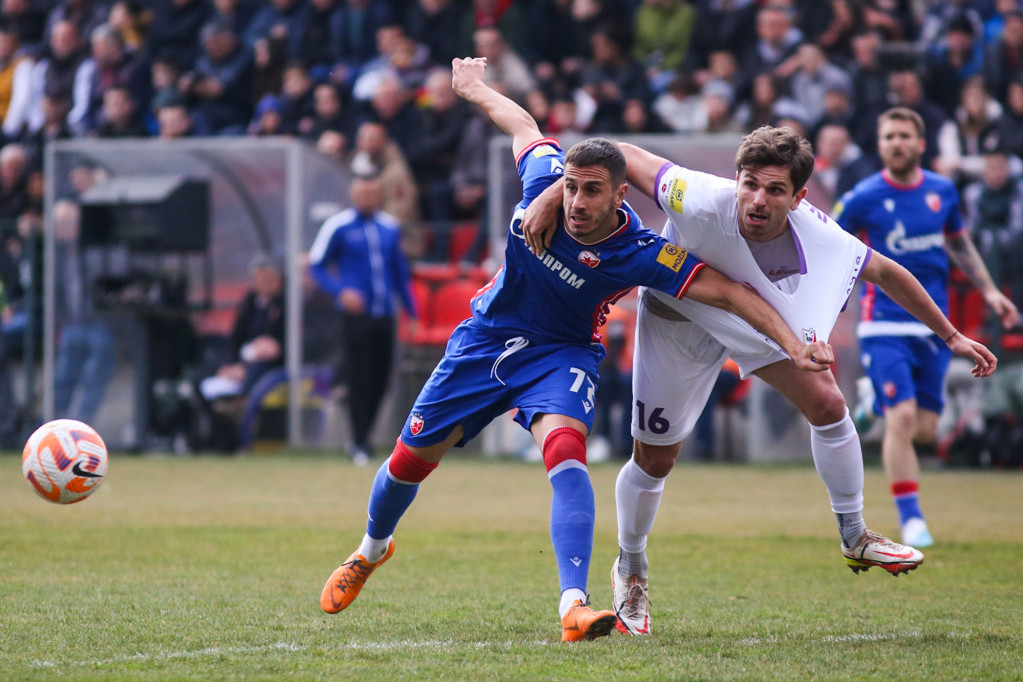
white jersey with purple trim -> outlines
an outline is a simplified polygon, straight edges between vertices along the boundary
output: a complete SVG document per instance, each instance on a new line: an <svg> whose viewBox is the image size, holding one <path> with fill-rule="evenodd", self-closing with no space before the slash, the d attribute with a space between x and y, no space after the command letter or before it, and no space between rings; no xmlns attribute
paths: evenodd
<svg viewBox="0 0 1023 682"><path fill-rule="evenodd" d="M499 338L523 337L533 343L595 344L600 340L598 329L604 323L609 306L635 286L645 285L666 292L667 298L682 297L698 271L704 266L702 262L643 226L634 211L626 203L619 212L619 229L597 243L585 244L574 239L564 228L562 217L549 248L538 256L528 251L522 230L522 218L529 203L563 174L565 153L554 139L545 138L527 147L517 159L518 172L523 184L523 197L517 206L510 222L504 264L492 280L471 300L474 324Z"/></svg>
<svg viewBox="0 0 1023 682"><path fill-rule="evenodd" d="M661 233L666 239L685 248L722 273L754 290L773 306L796 334L807 343L817 340L827 341L838 315L844 307L870 255L869 248L843 230L822 211L803 200L788 216L799 260L799 273L775 283L762 271L740 231L734 181L667 163L658 173L655 198L669 218ZM672 301L664 296L656 297L711 333L730 349L740 352L754 352L750 347L737 347L734 337L723 338L711 321L720 319L724 328L751 328L732 314L689 300Z"/></svg>

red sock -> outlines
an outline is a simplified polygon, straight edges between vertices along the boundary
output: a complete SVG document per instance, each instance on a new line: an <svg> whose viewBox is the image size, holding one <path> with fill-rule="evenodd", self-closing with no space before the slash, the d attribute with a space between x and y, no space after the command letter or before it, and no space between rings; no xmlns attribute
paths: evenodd
<svg viewBox="0 0 1023 682"><path fill-rule="evenodd" d="M409 484L419 484L438 466L439 462L429 462L415 455L403 444L399 438L389 460L388 471L393 478L401 482Z"/></svg>
<svg viewBox="0 0 1023 682"><path fill-rule="evenodd" d="M918 493L919 489L918 481L912 480L904 480L891 483L891 491L893 496L897 497L908 494L914 493Z"/></svg>
<svg viewBox="0 0 1023 682"><path fill-rule="evenodd" d="M576 461L585 467L586 463L586 437L576 429L567 426L553 429L545 437L543 445L543 457L546 468L549 473L558 466L570 461Z"/></svg>

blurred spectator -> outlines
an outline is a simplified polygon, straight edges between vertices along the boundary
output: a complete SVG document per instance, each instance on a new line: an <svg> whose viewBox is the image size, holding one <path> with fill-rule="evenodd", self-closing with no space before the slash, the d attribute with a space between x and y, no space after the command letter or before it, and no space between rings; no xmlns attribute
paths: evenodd
<svg viewBox="0 0 1023 682"><path fill-rule="evenodd" d="M147 137L148 132L138 115L135 103L126 87L116 86L109 89L103 94L102 107L94 133L99 138Z"/></svg>
<svg viewBox="0 0 1023 682"><path fill-rule="evenodd" d="M738 59L734 53L721 50L713 52L709 55L706 68L694 71L693 76L697 85L701 86L713 80L719 80L729 84L734 88L736 84L739 67Z"/></svg>
<svg viewBox="0 0 1023 682"><path fill-rule="evenodd" d="M993 96L1003 103L1007 98L1009 82L1023 75L1023 10L1018 8L1005 14L1003 29L986 49L984 60L984 72L986 85Z"/></svg>
<svg viewBox="0 0 1023 682"><path fill-rule="evenodd" d="M364 66L379 53L379 40L380 32L390 25L391 35L402 30L394 21L389 3L370 0L342 0L335 13L331 28L334 44L333 60L334 64L330 77L333 82L350 89Z"/></svg>
<svg viewBox="0 0 1023 682"><path fill-rule="evenodd" d="M217 450L229 452L237 448L239 423L244 402L258 380L271 370L283 366L285 342L285 302L282 270L271 257L265 254L257 254L250 264L251 286L238 306L229 341L228 362L217 369L215 374L202 380L200 386L201 395L212 407L214 415L212 434L213 446Z"/></svg>
<svg viewBox="0 0 1023 682"><path fill-rule="evenodd" d="M729 52L738 56L743 55L756 29L758 8L754 0L710 0L700 4L690 43L690 55L686 67L699 70L708 68L710 54L721 51Z"/></svg>
<svg viewBox="0 0 1023 682"><path fill-rule="evenodd" d="M337 17L342 0L309 0L307 17L300 40L302 47L300 58L306 64L314 80L326 80L335 63L336 39L333 30L338 21Z"/></svg>
<svg viewBox="0 0 1023 682"><path fill-rule="evenodd" d="M141 52L145 39L145 30L141 24L141 9L134 0L118 0L111 4L106 22L119 34L124 48L137 54Z"/></svg>
<svg viewBox="0 0 1023 682"><path fill-rule="evenodd" d="M1001 116L995 119L984 134L982 144L985 150L999 150L1023 158L1023 80L1013 80L1008 85L1006 101L1006 105Z"/></svg>
<svg viewBox="0 0 1023 682"><path fill-rule="evenodd" d="M15 399L7 350L4 341L4 335L0 333L0 450L15 450L21 445L18 432L17 407ZM12 316L12 309L8 301L6 281L0 278L0 332L4 330ZM9 259L5 251L0 251L0 261L8 261Z"/></svg>
<svg viewBox="0 0 1023 682"><path fill-rule="evenodd" d="M91 35L92 30L101 24L106 22L109 12L109 3L105 0L60 0L48 14L44 35L44 40L49 40L56 25L61 22L67 21L74 25L78 35L84 38Z"/></svg>
<svg viewBox="0 0 1023 682"><path fill-rule="evenodd" d="M395 346L397 306L399 302L413 321L417 319L417 312L411 292L409 268L401 246L401 229L396 219L382 211L382 190L379 178L355 176L350 187L351 207L327 219L322 226L309 252L310 272L321 288L332 296L341 312L345 361L343 371L348 388L348 404L353 443L352 457L357 464L365 464L373 453L371 433L390 378Z"/></svg>
<svg viewBox="0 0 1023 682"><path fill-rule="evenodd" d="M312 128L314 115L313 82L305 63L299 60L294 60L287 64L283 73L282 87L279 99L281 110L283 133L290 135L297 135Z"/></svg>
<svg viewBox="0 0 1023 682"><path fill-rule="evenodd" d="M470 9L462 18L462 26L458 36L458 43L463 50L470 49L476 28L494 28L500 33L506 43L520 55L524 40L525 18L521 5L526 4L512 0L470 0Z"/></svg>
<svg viewBox="0 0 1023 682"><path fill-rule="evenodd" d="M400 26L390 26L382 29L378 34L380 49L380 56L364 65L352 88L353 99L370 102L376 94L382 80L386 77L397 78L405 89L414 90L421 86L431 66L428 49L405 35Z"/></svg>
<svg viewBox="0 0 1023 682"><path fill-rule="evenodd" d="M707 117L702 97L691 73L681 70L655 99L652 106L654 113L669 130L681 133L692 133L705 130Z"/></svg>
<svg viewBox="0 0 1023 682"><path fill-rule="evenodd" d="M738 52L740 60L739 88L741 93L745 93L755 75L765 71L772 71L780 67L795 54L804 39L803 33L794 25L792 9L783 6L767 4L759 9L756 16L755 40L751 41L747 39L743 44L743 49ZM778 75L786 79L794 67L787 65L785 69L779 70Z"/></svg>
<svg viewBox="0 0 1023 682"><path fill-rule="evenodd" d="M29 51L34 53L43 43L43 38L47 17L47 13L32 0L4 0L0 5L0 21L12 26L17 33L21 44Z"/></svg>
<svg viewBox="0 0 1023 682"><path fill-rule="evenodd" d="M572 11L573 0L535 0L528 4L524 19L522 52L520 56L530 64L537 79L544 82L553 80L557 75L570 79L578 74L583 60L589 49L587 31L574 19Z"/></svg>
<svg viewBox="0 0 1023 682"><path fill-rule="evenodd" d="M206 131L201 129L197 130L197 124L185 104L184 98L178 92L170 91L156 97L153 105L158 126L157 137L164 139L176 139L205 134Z"/></svg>
<svg viewBox="0 0 1023 682"><path fill-rule="evenodd" d="M952 115L959 103L962 88L967 79L981 73L984 55L984 45L977 26L962 13L954 17L949 24L943 38L926 51L924 68L927 75L925 89L929 98L944 109L948 115Z"/></svg>
<svg viewBox="0 0 1023 682"><path fill-rule="evenodd" d="M523 106L529 93L538 86L527 64L505 41L501 34L496 28L480 27L473 33L474 56L487 58L486 83Z"/></svg>
<svg viewBox="0 0 1023 682"><path fill-rule="evenodd" d="M874 31L867 31L852 37L852 48L854 61L850 74L853 86L852 99L858 112L862 113L883 111L888 105L888 72L881 64L878 56L882 41L881 33ZM868 140L857 140L863 149L874 149L874 132Z"/></svg>
<svg viewBox="0 0 1023 682"><path fill-rule="evenodd" d="M412 101L412 94L395 74L385 73L381 77L373 97L359 120L372 120L380 123L385 127L390 138L395 141L402 150L403 154L407 155L408 151L421 136L422 126L419 114Z"/></svg>
<svg viewBox="0 0 1023 682"><path fill-rule="evenodd" d="M983 14L980 9L988 3L982 1L974 0L931 0L919 25L918 41L923 47L928 48L935 46L953 30L953 25L962 22L968 22L970 35L979 37L983 35Z"/></svg>
<svg viewBox="0 0 1023 682"><path fill-rule="evenodd" d="M46 144L51 141L72 138L72 132L68 124L68 116L71 109L71 96L56 86L49 86L43 95L40 107L42 121L40 127L33 132L27 131L17 138L30 152L32 159L30 165L37 167L42 167Z"/></svg>
<svg viewBox="0 0 1023 682"><path fill-rule="evenodd" d="M342 138L344 151L348 150L354 143L355 133L355 117L350 108L346 106L337 86L329 81L315 86L313 90L313 115L308 130L302 131L302 136L316 143L328 132L339 134Z"/></svg>
<svg viewBox="0 0 1023 682"><path fill-rule="evenodd" d="M408 4L403 23L407 35L427 48L431 59L434 63L444 66L449 65L454 58L466 56L466 51L470 49L470 44L464 40L463 32L466 21L471 21L471 9L467 3L456 0L414 0Z"/></svg>
<svg viewBox="0 0 1023 682"><path fill-rule="evenodd" d="M1023 261L1023 184L1018 173L1012 174L1010 157L998 150L983 155L983 170L981 179L967 186L963 193L963 202L965 222L982 256L994 282L1001 287L1008 287L1010 297L1017 305L1023 301L1023 270L1020 266ZM1021 160L1014 158L1018 169Z"/></svg>
<svg viewBox="0 0 1023 682"><path fill-rule="evenodd" d="M478 226L476 240L461 256L461 261L472 264L479 264L486 254L489 224L486 218L487 212L488 170L487 166L488 152L488 136L496 130L488 117L474 116L468 120L452 169L451 179L454 190L455 214L458 219L467 219L475 221Z"/></svg>
<svg viewBox="0 0 1023 682"><path fill-rule="evenodd" d="M854 0L830 0L830 20L820 33L812 34L815 41L826 53L830 61L844 68L848 67L853 62L853 49L852 44L854 36L865 28L862 5Z"/></svg>
<svg viewBox="0 0 1023 682"><path fill-rule="evenodd" d="M689 0L643 0L636 10L632 57L646 68L647 79L654 91L661 92L684 64L689 50L690 39L697 17L697 10Z"/></svg>
<svg viewBox="0 0 1023 682"><path fill-rule="evenodd" d="M280 55L284 61L303 58L303 40L309 16L309 9L304 0L271 0L262 3L241 37L242 41L256 56L256 66L262 68L267 65L261 59L271 54Z"/></svg>
<svg viewBox="0 0 1023 682"><path fill-rule="evenodd" d="M767 71L754 76L751 86L750 98L736 109L735 119L740 122L746 130L754 130L764 125L773 125L775 118L775 108L778 101L784 99L785 91L783 81Z"/></svg>
<svg viewBox="0 0 1023 682"><path fill-rule="evenodd" d="M993 123L1002 113L1002 106L988 94L981 76L977 75L970 79L962 88L959 105L955 111L954 126L946 126L939 141L939 153L933 165L936 171L954 181L960 188L966 183L980 178L985 164L982 154L983 136Z"/></svg>
<svg viewBox="0 0 1023 682"><path fill-rule="evenodd" d="M81 45L78 32L73 23L59 20L53 27L48 45L34 65L29 82L15 81L11 105L4 123L4 132L8 138L15 137L24 132L35 133L42 127L44 115L41 104L45 93L66 97L72 103L68 111L69 120L81 120L88 108L89 92L89 81L79 69L82 62Z"/></svg>
<svg viewBox="0 0 1023 682"><path fill-rule="evenodd" d="M913 70L892 71L889 76L889 87L892 105L909 107L923 118L925 126L925 148L923 153L921 165L927 168L933 168L933 163L939 149L938 140L946 125L954 125L939 106L926 98L919 73ZM876 130L874 140L876 145Z"/></svg>
<svg viewBox="0 0 1023 682"><path fill-rule="evenodd" d="M421 109L422 133L411 145L407 157L419 189L423 217L428 221L434 236L434 255L443 258L447 253L448 238L455 216L454 192L452 173L462 137L470 120L476 114L469 103L457 96L451 86L452 77L450 68L439 68L432 71L424 87L424 105Z"/></svg>
<svg viewBox="0 0 1023 682"><path fill-rule="evenodd" d="M29 159L29 154L23 146L15 143L10 143L0 148L0 223L4 223L3 227L14 225L16 220L29 206L29 201L26 189L26 182Z"/></svg>
<svg viewBox="0 0 1023 682"><path fill-rule="evenodd" d="M14 95L15 83L20 81L22 94L28 95L27 85L30 81L34 61L21 51L21 41L14 24L0 19L0 122L5 119L11 107Z"/></svg>
<svg viewBox="0 0 1023 682"><path fill-rule="evenodd" d="M252 78L253 74L251 55L241 44L229 24L220 20L214 20L203 27L201 35L203 52L196 62L194 72L183 74L178 83L179 90L191 104L196 118L200 117L213 134L226 135L244 134L251 115Z"/></svg>
<svg viewBox="0 0 1023 682"><path fill-rule="evenodd" d="M169 0L155 4L152 22L148 29L145 43L147 56L151 59L159 56L165 59L171 58L181 72L192 71L201 51L201 44L196 38L213 14L213 9L208 0Z"/></svg>
<svg viewBox="0 0 1023 682"><path fill-rule="evenodd" d="M602 25L591 34L591 59L584 65L581 76L583 89L598 105L589 129L595 132L609 132L620 131L624 129L623 117L625 102L629 100L649 101L651 96L644 70L641 64L632 59L628 50L627 39L618 26Z"/></svg>
<svg viewBox="0 0 1023 682"><path fill-rule="evenodd" d="M89 423L93 422L102 405L106 391L116 369L117 342L108 322L96 313L89 295L85 254L79 243L80 209L76 203L62 199L54 207L54 218L57 261L61 263L62 275L57 281L56 316L60 326L54 370L54 409L56 418L73 418ZM95 178L91 171L86 170L85 174Z"/></svg>
<svg viewBox="0 0 1023 682"><path fill-rule="evenodd" d="M847 91L851 90L851 81L845 71L827 60L826 55L820 47L811 43L801 45L796 54L796 67L790 78L789 88L793 99L800 103L807 114L807 122L812 127L819 123L825 114L825 99L828 92L835 89Z"/></svg>
<svg viewBox="0 0 1023 682"><path fill-rule="evenodd" d="M859 181L878 170L876 166L851 139L848 129L844 125L826 124L819 130L815 147L815 157L814 176L819 184L827 191L831 205L859 182Z"/></svg>
<svg viewBox="0 0 1023 682"><path fill-rule="evenodd" d="M357 132L355 144L355 154L352 160L353 172L363 175L377 175L382 195L381 210L393 216L404 226L412 226L421 219L418 189L405 156L401 149L390 137L385 126L377 122L365 122L360 125Z"/></svg>
<svg viewBox="0 0 1023 682"><path fill-rule="evenodd" d="M148 75L136 54L126 49L120 34L108 24L99 24L90 35L91 56L83 61L81 68L89 83L89 96L87 109L80 120L73 120L69 122L76 135L81 136L94 130L98 125L105 93L112 88L123 88L130 93L135 102L141 102L149 86L139 84L140 75Z"/></svg>
<svg viewBox="0 0 1023 682"><path fill-rule="evenodd" d="M220 19L230 24L236 35L243 36L259 7L259 0L212 0L213 10L212 19Z"/></svg>
<svg viewBox="0 0 1023 682"><path fill-rule="evenodd" d="M285 129L281 103L279 98L273 95L264 95L262 99L257 103L252 120L247 129L247 134L251 136L277 136L285 134Z"/></svg>
<svg viewBox="0 0 1023 682"><path fill-rule="evenodd" d="M916 39L919 33L913 0L864 0L863 5L864 21L868 30L878 31L886 40L895 41L912 41Z"/></svg>
<svg viewBox="0 0 1023 682"><path fill-rule="evenodd" d="M173 54L169 52L156 56L149 65L150 79L149 83L151 94L148 100L143 102L142 109L142 117L147 130L153 135L157 134L158 126L156 119L156 102L170 96L180 96L178 85L182 72Z"/></svg>

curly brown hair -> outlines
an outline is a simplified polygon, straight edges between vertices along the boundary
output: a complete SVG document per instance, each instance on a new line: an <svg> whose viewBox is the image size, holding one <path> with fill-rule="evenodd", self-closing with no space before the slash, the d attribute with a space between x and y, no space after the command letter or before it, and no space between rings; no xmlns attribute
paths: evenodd
<svg viewBox="0 0 1023 682"><path fill-rule="evenodd" d="M744 137L736 155L736 169L740 172L744 169L754 169L770 166L787 167L793 186L793 194L803 188L811 176L814 166L814 156L811 144L790 127L775 127L766 125L758 128Z"/></svg>

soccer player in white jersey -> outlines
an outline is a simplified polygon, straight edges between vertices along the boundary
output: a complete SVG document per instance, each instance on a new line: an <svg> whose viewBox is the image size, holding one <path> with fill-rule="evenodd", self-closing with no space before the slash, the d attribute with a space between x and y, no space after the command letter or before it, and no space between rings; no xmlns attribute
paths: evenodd
<svg viewBox="0 0 1023 682"><path fill-rule="evenodd" d="M943 310L948 310L949 257L963 271L1007 329L1015 325L1019 318L1016 306L997 288L962 223L958 191L950 180L920 167L925 144L924 121L914 110L898 106L883 113L878 120L878 149L885 169L864 179L840 199L833 214L845 230L862 238L871 248L900 263L916 276ZM943 342L883 293L868 285L861 293L861 319L857 328L864 371L874 389L873 412L885 415L882 461L898 514L903 542L922 548L934 543L919 503L919 463L914 443L934 444L940 414L944 406L943 391L951 354Z"/></svg>
<svg viewBox="0 0 1023 682"><path fill-rule="evenodd" d="M616 487L620 553L612 571L615 609L619 616L618 629L631 634L650 634L646 546L662 494L665 480L705 404L723 359L731 356L744 375L756 374L787 397L810 422L812 456L837 518L843 557L854 573L877 566L896 576L921 565L924 555L912 547L900 545L866 528L863 518L863 464L859 438L832 372L800 373L783 353L737 318L692 302L671 301L646 288L641 290L634 364L633 455L618 475ZM745 137L736 155L737 179L731 180L684 168L633 145L623 144L630 184L654 198L669 217L661 235L699 255L702 260L759 292L805 340L826 340L858 278L873 282L942 338L953 352L974 361L975 376L989 376L997 361L986 347L959 334L916 279L904 268L868 248L803 199L814 162L810 144L790 129L764 126ZM542 249L546 236L539 221L552 198L548 194L534 201L535 221L527 214L527 245Z"/></svg>

